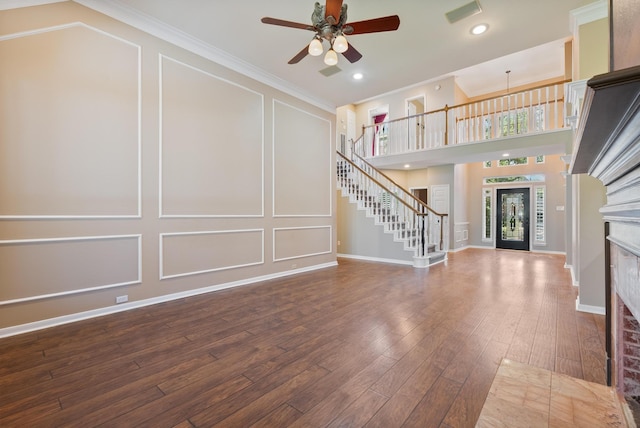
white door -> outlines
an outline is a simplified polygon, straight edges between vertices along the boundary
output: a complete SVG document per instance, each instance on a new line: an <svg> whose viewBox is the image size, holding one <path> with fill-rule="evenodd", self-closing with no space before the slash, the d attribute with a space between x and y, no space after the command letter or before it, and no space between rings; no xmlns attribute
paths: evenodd
<svg viewBox="0 0 640 428"><path fill-rule="evenodd" d="M430 205L436 212L444 214L449 214L449 185L431 185ZM429 237L429 243L436 244L436 248L439 249L441 228L440 222L441 220L440 216L433 215L430 216L430 223L429 228L430 232ZM447 250L449 246L448 239L448 230L449 220L447 216L443 218L442 232L443 250Z"/></svg>
<svg viewBox="0 0 640 428"><path fill-rule="evenodd" d="M356 137L356 116L354 111L348 109L346 117L347 119L346 131L347 149L347 155L350 159L351 157L352 141L355 141Z"/></svg>
<svg viewBox="0 0 640 428"><path fill-rule="evenodd" d="M407 123L408 129L407 128L408 136L408 145L407 149L411 151L416 149L417 140L416 136L417 134L416 129L417 119L415 116L417 112L416 106L413 102L408 102L407 116L409 117L408 124Z"/></svg>
<svg viewBox="0 0 640 428"><path fill-rule="evenodd" d="M407 116L410 117L407 124L407 148L410 150L419 150L424 148L424 136L425 128L422 122L426 119L424 115L426 107L426 100L424 95L422 95L406 100Z"/></svg>

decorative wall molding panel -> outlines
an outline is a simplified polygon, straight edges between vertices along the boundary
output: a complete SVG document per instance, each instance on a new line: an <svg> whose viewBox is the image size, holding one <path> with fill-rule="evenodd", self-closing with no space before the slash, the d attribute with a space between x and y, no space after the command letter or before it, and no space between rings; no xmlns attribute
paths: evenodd
<svg viewBox="0 0 640 428"><path fill-rule="evenodd" d="M0 218L11 219L34 218L135 218L141 215L141 46L82 23L76 22L0 37L0 91L10 103L0 104L0 119L3 131L0 135Z"/></svg>
<svg viewBox="0 0 640 428"><path fill-rule="evenodd" d="M142 277L141 235L122 235L118 236L100 236L36 239L10 240L0 241L0 285L0 305L5 305L105 289L141 283Z"/></svg>
<svg viewBox="0 0 640 428"><path fill-rule="evenodd" d="M330 217L332 210L332 182L331 173L335 167L331 142L332 138L331 122L325 119L280 101L274 100L273 107L273 217ZM311 165L327 165L327 168L310 168Z"/></svg>
<svg viewBox="0 0 640 428"><path fill-rule="evenodd" d="M331 226L310 226L308 227L299 227L277 228L273 229L273 246L274 262L330 253L332 250L332 238L333 234Z"/></svg>
<svg viewBox="0 0 640 428"><path fill-rule="evenodd" d="M162 280L223 270L262 264L264 263L264 229L249 229L245 230L203 231L194 232L160 233L160 279Z"/></svg>
<svg viewBox="0 0 640 428"><path fill-rule="evenodd" d="M160 217L260 217L264 215L264 96L259 93L164 55L160 55L160 131ZM214 187L213 183L225 183Z"/></svg>

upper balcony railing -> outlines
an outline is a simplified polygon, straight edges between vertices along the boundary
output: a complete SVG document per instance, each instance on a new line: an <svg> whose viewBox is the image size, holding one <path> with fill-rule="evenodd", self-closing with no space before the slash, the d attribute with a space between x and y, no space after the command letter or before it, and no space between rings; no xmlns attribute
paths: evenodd
<svg viewBox="0 0 640 428"><path fill-rule="evenodd" d="M365 158L401 154L460 144L471 143L512 136L534 134L565 128L565 85L569 80L559 82L499 96L461 104L403 118L363 127L363 134L354 144L353 148L356 154Z"/></svg>

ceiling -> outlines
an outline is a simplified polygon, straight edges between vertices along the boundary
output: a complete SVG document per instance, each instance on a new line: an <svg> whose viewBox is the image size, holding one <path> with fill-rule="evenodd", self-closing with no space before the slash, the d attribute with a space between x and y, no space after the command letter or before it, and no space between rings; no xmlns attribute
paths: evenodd
<svg viewBox="0 0 640 428"><path fill-rule="evenodd" d="M398 89L452 75L457 76L460 87L470 96L478 95L479 87L485 92L506 88L506 70L510 70L510 87L564 74L564 41L570 38L570 11L595 0L479 0L483 12L450 25L444 13L466 4L471 0L347 0L349 22L397 14L401 18L398 31L348 36L348 41L363 54L363 59L352 64L340 55L338 66L342 71L328 77L318 72L327 67L320 57L308 56L294 66L286 62L312 40L312 31L262 24L260 18L267 16L305 24L310 23L315 0L180 0L75 0L78 2L137 26L142 23L145 30L158 29L155 33L178 35L195 43L200 53L208 51L211 57L225 59L221 63L239 71L248 70L248 75L275 85L327 109L363 100ZM488 23L489 31L479 36L470 35L470 28L477 23ZM363 73L364 79L356 82L351 76L356 72Z"/></svg>

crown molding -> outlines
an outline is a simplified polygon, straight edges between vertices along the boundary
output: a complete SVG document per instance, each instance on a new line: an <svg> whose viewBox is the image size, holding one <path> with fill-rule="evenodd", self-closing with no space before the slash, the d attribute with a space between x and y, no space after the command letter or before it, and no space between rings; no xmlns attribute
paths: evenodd
<svg viewBox="0 0 640 428"><path fill-rule="evenodd" d="M570 27L572 34L576 35L578 30L579 26L601 19L608 17L608 2L604 0L599 0L595 2L571 11L570 14Z"/></svg>
<svg viewBox="0 0 640 428"><path fill-rule="evenodd" d="M138 11L117 0L106 2L102 0L72 0L77 3L108 16L184 49L246 76L279 90L329 112L335 113L337 106L307 94L303 89L293 86L288 82L228 53L185 32Z"/></svg>
<svg viewBox="0 0 640 428"><path fill-rule="evenodd" d="M140 12L117 0L106 1L102 0L72 0L75 2L154 36L255 80L308 103L328 112L335 114L337 107L326 100L315 97L309 94L304 90L284 80L230 54L225 51L192 36L187 33ZM0 10L4 10L62 2L66 0L0 0Z"/></svg>
<svg viewBox="0 0 640 428"><path fill-rule="evenodd" d="M0 10L7 10L25 7L36 6L53 3L63 2L68 0L0 0Z"/></svg>

